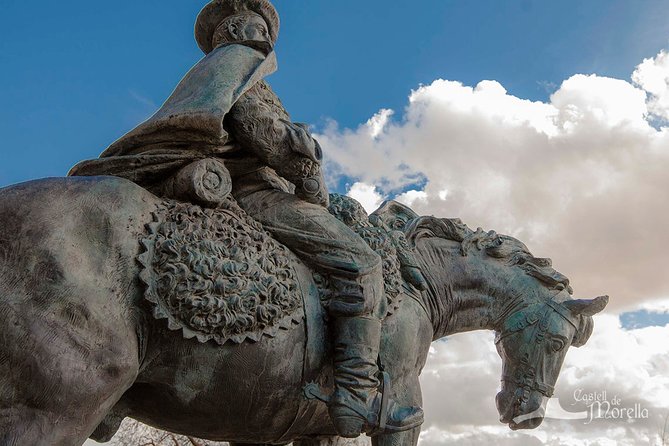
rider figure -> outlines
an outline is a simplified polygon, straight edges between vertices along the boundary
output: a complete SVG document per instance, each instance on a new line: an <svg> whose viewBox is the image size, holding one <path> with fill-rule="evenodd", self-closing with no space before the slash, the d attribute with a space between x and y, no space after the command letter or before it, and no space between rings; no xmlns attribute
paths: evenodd
<svg viewBox="0 0 669 446"><path fill-rule="evenodd" d="M80 164L70 173L76 175L114 174L118 164L127 163L123 175L145 185L138 174L127 174L148 159L158 156L163 160L194 152L219 153L232 177L233 196L246 212L261 223L278 240L316 270L328 275L334 291L328 310L333 327L335 392L329 404L330 416L339 434L351 438L378 429L382 397L379 387L377 362L381 337L381 320L386 313L381 259L362 239L328 212L328 195L321 169L322 152L305 125L293 123L276 95L262 78L272 70L273 46L278 33L279 23L277 12L268 0L214 0L205 7L197 18L196 38L200 47L207 55L187 76L162 108L170 111L158 114L116 142L102 154L101 159ZM419 407L403 407L391 401L387 407L386 432L396 432L420 426L424 417ZM187 85L213 70L239 71L246 65L256 67L249 71L254 76L232 76L240 85ZM208 118L222 119L223 125L203 128L202 120L191 119L193 104L226 96L207 110ZM173 97L180 91L189 91L188 116L174 111L185 107ZM163 142L175 134L190 143L186 150L179 152L181 146ZM148 179L161 170L153 164L149 170Z"/></svg>

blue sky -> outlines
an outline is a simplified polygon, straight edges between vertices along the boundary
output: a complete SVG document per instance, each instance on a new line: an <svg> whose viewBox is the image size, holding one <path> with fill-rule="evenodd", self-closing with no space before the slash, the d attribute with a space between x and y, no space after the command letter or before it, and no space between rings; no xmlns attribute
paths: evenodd
<svg viewBox="0 0 669 446"><path fill-rule="evenodd" d="M624 313L620 317L622 327L626 329L636 329L651 326L664 326L669 325L669 313L653 312L646 310L639 310L639 311Z"/></svg>
<svg viewBox="0 0 669 446"><path fill-rule="evenodd" d="M526 0L483 0L471 1L431 0L405 2L276 0L284 24L277 49L281 70L270 80L294 118L321 127L330 117L345 127L357 127L381 108L401 110L411 89L439 78L458 80L470 86L485 78L500 81L513 95L541 101L567 77L576 72L627 78L636 64L666 46L669 29L661 0L574 0L552 1ZM38 177L63 175L78 160L97 156L106 146L156 110L182 76L201 56L192 37L193 20L205 1L160 1L69 2L3 0L0 22L0 127L0 186Z"/></svg>

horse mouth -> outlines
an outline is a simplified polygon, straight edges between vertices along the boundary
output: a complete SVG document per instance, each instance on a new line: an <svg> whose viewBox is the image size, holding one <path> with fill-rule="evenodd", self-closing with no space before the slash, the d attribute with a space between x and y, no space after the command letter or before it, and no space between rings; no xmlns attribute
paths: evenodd
<svg viewBox="0 0 669 446"><path fill-rule="evenodd" d="M511 419L507 421L509 426L511 430L534 429L540 426L544 420L545 412L545 408L541 405L533 411L525 413L517 414Z"/></svg>
<svg viewBox="0 0 669 446"><path fill-rule="evenodd" d="M503 393L500 393L497 398L499 413L500 411L500 422L508 425L511 430L532 429L537 428L543 421L545 413L544 405L539 402L536 407L528 407L519 403L518 401L510 401L505 399ZM535 404L530 405L535 406Z"/></svg>
<svg viewBox="0 0 669 446"><path fill-rule="evenodd" d="M504 413L500 414L500 416L499 421L504 424L509 424L513 423L515 408L511 405Z"/></svg>

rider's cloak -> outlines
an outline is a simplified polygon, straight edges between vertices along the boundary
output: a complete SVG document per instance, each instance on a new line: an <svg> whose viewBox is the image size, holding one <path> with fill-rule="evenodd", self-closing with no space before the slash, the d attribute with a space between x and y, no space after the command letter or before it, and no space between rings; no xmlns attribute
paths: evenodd
<svg viewBox="0 0 669 446"><path fill-rule="evenodd" d="M84 161L72 168L69 175L76 176L112 175L122 177L143 185L154 183L195 160L223 156L230 148L228 135L223 125L224 118L239 98L259 81L277 70L276 54L269 48L264 48L255 42L222 45L207 55L189 71L160 109L149 119L115 142L101 154L99 159Z"/></svg>

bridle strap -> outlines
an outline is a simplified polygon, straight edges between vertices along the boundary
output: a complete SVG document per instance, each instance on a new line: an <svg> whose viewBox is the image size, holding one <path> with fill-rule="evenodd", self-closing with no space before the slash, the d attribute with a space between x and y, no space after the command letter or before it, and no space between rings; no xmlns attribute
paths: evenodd
<svg viewBox="0 0 669 446"><path fill-rule="evenodd" d="M574 321L574 316L563 306L552 299L551 300L544 302L568 322L576 329L578 330L578 323Z"/></svg>
<svg viewBox="0 0 669 446"><path fill-rule="evenodd" d="M554 311L576 328L578 328L571 315L568 310L552 299L544 303L544 310L542 316L524 326L508 330L498 335L495 341L496 344L511 335L531 327L535 328L532 341L529 345L534 345L545 342L545 338L544 333L547 328L547 320ZM538 346L533 356L527 350L527 344L524 344L521 349L521 358L526 358L527 363L521 365L525 365L530 368L522 371L522 378L518 379L507 374L502 375L502 381L509 382L518 386L518 387L538 392L549 398L553 396L554 392L554 386L545 383L539 380L534 369L531 365L536 361L538 352L542 350ZM535 312L540 314L540 309Z"/></svg>
<svg viewBox="0 0 669 446"><path fill-rule="evenodd" d="M553 396L554 392L554 386L537 381L530 383L524 381L518 380L511 376L506 374L502 376L502 381L509 382L518 386L519 387L526 387L531 390L535 390L549 398Z"/></svg>
<svg viewBox="0 0 669 446"><path fill-rule="evenodd" d="M577 331L579 329L578 322L574 320L574 316L564 307L553 299L551 298L550 300L543 302L543 306L548 306L574 327ZM498 334L495 341L496 344L507 337L519 331L524 330L527 326L517 328L513 328L505 331ZM518 311L513 313L508 314L506 317L507 318L523 310ZM537 321L528 325L533 325L539 322L539 318L537 318ZM535 312L539 314L539 311ZM547 315L544 313L544 317Z"/></svg>

